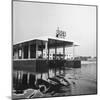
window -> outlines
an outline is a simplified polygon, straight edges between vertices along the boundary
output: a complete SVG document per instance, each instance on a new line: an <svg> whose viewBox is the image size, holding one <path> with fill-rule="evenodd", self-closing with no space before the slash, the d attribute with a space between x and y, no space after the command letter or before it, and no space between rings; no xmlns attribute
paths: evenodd
<svg viewBox="0 0 100 100"><path fill-rule="evenodd" d="M19 57L21 57L22 53L21 49L19 49Z"/></svg>

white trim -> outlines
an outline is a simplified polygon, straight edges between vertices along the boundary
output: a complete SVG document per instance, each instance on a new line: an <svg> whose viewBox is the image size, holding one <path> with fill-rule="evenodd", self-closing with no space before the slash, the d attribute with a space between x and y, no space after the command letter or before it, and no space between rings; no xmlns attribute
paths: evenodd
<svg viewBox="0 0 100 100"><path fill-rule="evenodd" d="M53 39L61 41L69 42L73 42L75 46L79 46L79 44L75 42L72 40L71 40L60 38L47 36L43 36L45 37L40 37L34 38L30 40L26 40L18 42L19 43L14 43L14 45L26 42L27 41L28 42L33 40L37 40L48 41L48 39Z"/></svg>

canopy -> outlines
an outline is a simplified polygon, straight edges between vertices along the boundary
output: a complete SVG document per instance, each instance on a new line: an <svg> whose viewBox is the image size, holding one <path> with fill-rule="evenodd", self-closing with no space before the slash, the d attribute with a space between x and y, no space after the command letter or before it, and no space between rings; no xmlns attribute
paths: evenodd
<svg viewBox="0 0 100 100"><path fill-rule="evenodd" d="M18 46L18 45L30 43L34 41L41 41L48 42L48 44L50 48L53 47L57 46L58 47L69 46L67 47L74 46L78 46L80 45L75 42L71 40L64 39L62 38L52 37L48 36L50 37L44 36L46 37L38 37L31 40L22 41L18 43L14 44L14 46Z"/></svg>

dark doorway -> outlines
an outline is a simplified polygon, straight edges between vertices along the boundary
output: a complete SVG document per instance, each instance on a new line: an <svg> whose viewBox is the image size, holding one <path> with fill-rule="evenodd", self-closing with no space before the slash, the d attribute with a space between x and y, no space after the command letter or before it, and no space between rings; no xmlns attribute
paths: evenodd
<svg viewBox="0 0 100 100"><path fill-rule="evenodd" d="M24 58L28 58L28 46L24 46Z"/></svg>
<svg viewBox="0 0 100 100"><path fill-rule="evenodd" d="M30 58L36 58L36 44L32 44L31 46L30 44Z"/></svg>

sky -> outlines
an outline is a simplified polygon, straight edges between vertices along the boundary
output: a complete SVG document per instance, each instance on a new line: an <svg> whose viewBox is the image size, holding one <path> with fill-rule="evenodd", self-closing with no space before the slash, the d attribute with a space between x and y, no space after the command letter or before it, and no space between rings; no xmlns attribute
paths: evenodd
<svg viewBox="0 0 100 100"><path fill-rule="evenodd" d="M75 41L76 42L81 45L77 47L75 47L75 54L78 56L96 56L96 7L94 6L86 6L72 5L54 4L29 2L20 2L14 1L13 4L13 42L14 44L19 42L22 41L29 40L36 37L47 36L54 36L55 38L57 27L59 27L59 29L66 31L67 37L66 35L66 39Z"/></svg>

